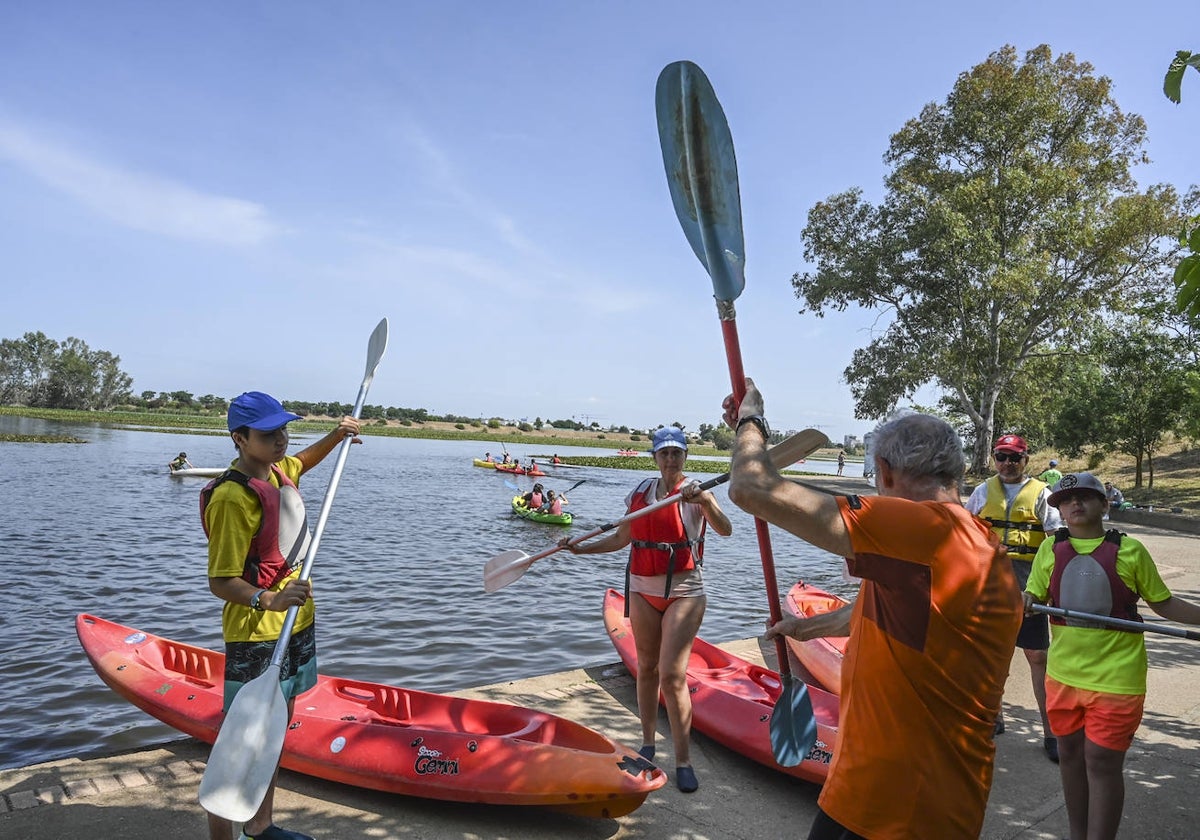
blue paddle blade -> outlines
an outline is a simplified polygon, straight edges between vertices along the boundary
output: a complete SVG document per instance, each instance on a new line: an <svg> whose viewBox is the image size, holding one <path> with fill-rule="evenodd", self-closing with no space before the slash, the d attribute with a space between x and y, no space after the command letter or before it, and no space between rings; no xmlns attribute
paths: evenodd
<svg viewBox="0 0 1200 840"><path fill-rule="evenodd" d="M680 61L669 65L660 73L656 88L656 113L662 154L672 201L688 242L710 275L717 301L733 301L739 297L745 285L744 268L745 256L736 161L732 138L725 115L709 81L701 69L692 62Z"/></svg>
<svg viewBox="0 0 1200 840"><path fill-rule="evenodd" d="M773 755L781 767L798 766L811 751L817 739L817 728L814 711L806 684L789 673L781 674L782 687L771 716L769 727Z"/></svg>

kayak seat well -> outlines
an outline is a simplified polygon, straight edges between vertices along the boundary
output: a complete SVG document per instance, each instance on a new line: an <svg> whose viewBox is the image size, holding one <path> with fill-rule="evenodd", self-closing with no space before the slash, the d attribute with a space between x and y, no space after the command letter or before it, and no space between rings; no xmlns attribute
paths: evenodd
<svg viewBox="0 0 1200 840"><path fill-rule="evenodd" d="M163 643L160 647L163 665L167 669L178 673L192 681L210 687L214 685L213 666L213 658L209 652L188 646L171 643Z"/></svg>
<svg viewBox="0 0 1200 840"><path fill-rule="evenodd" d="M337 694L360 705L377 716L374 722L391 725L411 726L412 711L409 692L390 686L358 683L339 680L336 689Z"/></svg>

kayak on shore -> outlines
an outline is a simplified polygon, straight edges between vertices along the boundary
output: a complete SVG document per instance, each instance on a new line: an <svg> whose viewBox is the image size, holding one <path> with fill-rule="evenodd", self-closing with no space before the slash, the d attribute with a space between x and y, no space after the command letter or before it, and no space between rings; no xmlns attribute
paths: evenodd
<svg viewBox="0 0 1200 840"><path fill-rule="evenodd" d="M573 522L573 514L569 513L553 514L530 509L527 504L523 495L517 495L512 498L511 504L513 513L525 519L546 524L569 525Z"/></svg>
<svg viewBox="0 0 1200 840"><path fill-rule="evenodd" d="M504 805L542 806L580 816L613 818L629 814L666 781L666 774L630 749L585 726L551 714L502 703L427 693L379 684L318 675L318 685L301 696L284 741L281 766L311 776L370 789L431 799ZM180 643L82 613L75 620L79 640L98 675L115 692L158 720L211 745L222 722L224 655L213 651Z"/></svg>
<svg viewBox="0 0 1200 840"><path fill-rule="evenodd" d="M817 723L817 740L808 755L795 767L782 767L775 759L771 743L770 718L782 690L782 679L778 673L738 657L697 637L687 666L687 683L692 702L694 728L738 753L775 770L818 784L825 782L836 746L841 702L837 696L811 684L808 689ZM624 617L624 596L609 588L604 597L604 621L611 641L631 674L637 674L636 647L628 619Z"/></svg>
<svg viewBox="0 0 1200 840"><path fill-rule="evenodd" d="M840 694L842 664L848 637L823 637L801 641L789 636L785 640L790 651L822 688L834 694ZM848 604L844 599L801 581L791 588L784 599L783 608L787 614L801 618L808 618L833 611Z"/></svg>

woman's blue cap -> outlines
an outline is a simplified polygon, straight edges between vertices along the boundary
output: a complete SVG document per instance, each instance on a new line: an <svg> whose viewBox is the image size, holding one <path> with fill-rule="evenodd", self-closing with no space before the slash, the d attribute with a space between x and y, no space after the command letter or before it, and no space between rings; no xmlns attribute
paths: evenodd
<svg viewBox="0 0 1200 840"><path fill-rule="evenodd" d="M286 411L279 401L267 394L251 390L240 395L231 402L227 416L228 429L232 431L244 426L261 431L272 431L281 427L294 420L302 419L300 415Z"/></svg>
<svg viewBox="0 0 1200 840"><path fill-rule="evenodd" d="M662 428L656 431L653 436L652 443L652 452L656 452L665 448L675 447L687 450L687 446L686 439L682 430L674 426Z"/></svg>

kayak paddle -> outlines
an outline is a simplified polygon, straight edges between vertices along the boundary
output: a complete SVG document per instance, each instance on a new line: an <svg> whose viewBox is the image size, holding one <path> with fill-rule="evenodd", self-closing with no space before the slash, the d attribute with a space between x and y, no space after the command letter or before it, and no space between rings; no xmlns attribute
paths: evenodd
<svg viewBox="0 0 1200 840"><path fill-rule="evenodd" d="M736 323L734 302L744 289L744 242L741 217L739 187L733 141L723 110L705 73L693 62L682 61L669 64L661 73L656 84L656 114L662 154L672 201L686 238L710 276L722 329L733 394L739 404L745 394L745 380ZM775 639L782 687L769 723L774 756L781 766L797 766L811 750L816 740L816 723L806 684L792 676L782 637ZM754 518L772 623L781 620L780 601L767 522Z"/></svg>
<svg viewBox="0 0 1200 840"><path fill-rule="evenodd" d="M493 557L484 565L484 591L491 593L510 585L522 577L536 561L566 549L558 545L532 556L520 550L509 550ZM808 429L791 436L769 450L768 454L776 468L783 469L828 444L828 437L816 429ZM648 506L571 540L570 544L575 545L602 534L668 505L679 503L677 496L669 496ZM708 490L729 481L729 473L725 473L699 484L700 490Z"/></svg>
<svg viewBox="0 0 1200 840"><path fill-rule="evenodd" d="M232 821L245 822L253 816L261 804L277 768L288 723L288 704L280 686L281 667L300 607L294 605L288 609L271 661L263 673L243 686L237 693L221 726L209 757L199 790L199 801L206 811ZM348 434L341 445L299 579L308 579L353 437ZM389 323L385 317L371 334L368 345L366 370L353 411L353 417L358 418L376 369L386 349Z"/></svg>
<svg viewBox="0 0 1200 840"><path fill-rule="evenodd" d="M556 493L561 498L565 498L567 493L572 491L587 481L587 479L581 479L574 484L566 490Z"/></svg>
<svg viewBox="0 0 1200 840"><path fill-rule="evenodd" d="M1034 603L1029 607L1032 611L1069 619L1107 624L1120 629L1146 633L1156 633L1200 641L1200 631L1184 629L1172 626L1152 626L1142 622L1129 620L1108 616Z"/></svg>

